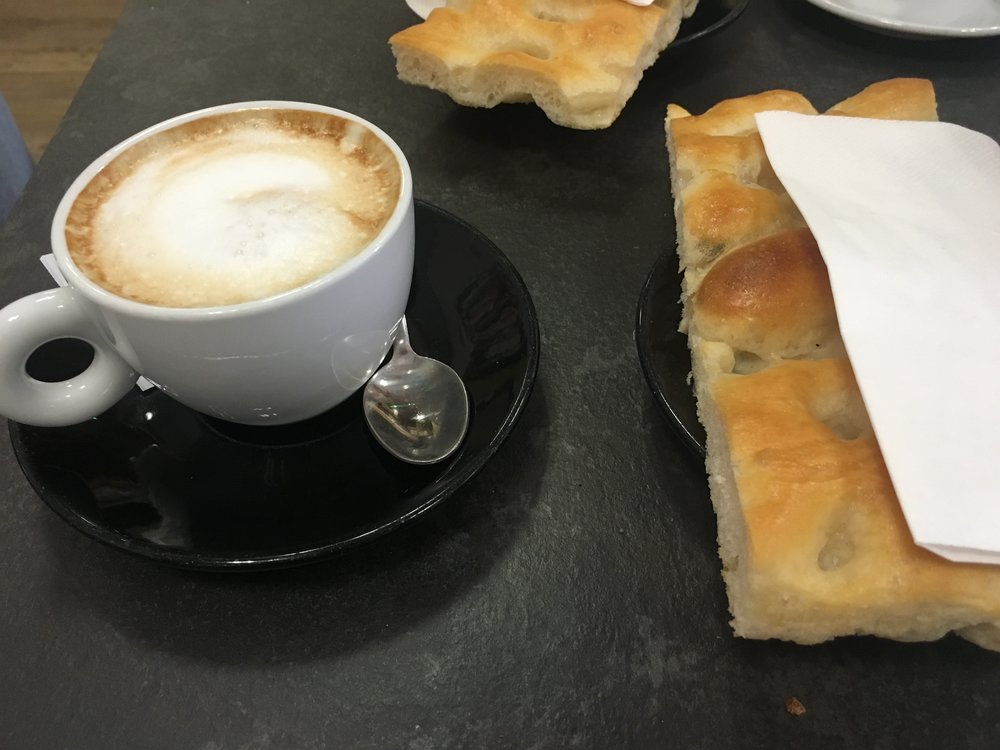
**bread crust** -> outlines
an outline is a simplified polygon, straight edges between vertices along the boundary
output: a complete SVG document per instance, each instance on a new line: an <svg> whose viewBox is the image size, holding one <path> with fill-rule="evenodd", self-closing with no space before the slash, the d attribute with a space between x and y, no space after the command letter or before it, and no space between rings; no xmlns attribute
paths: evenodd
<svg viewBox="0 0 1000 750"><path fill-rule="evenodd" d="M1000 567L950 562L913 544L840 338L828 276L818 248L771 170L756 133L753 114L770 109L816 113L811 104L794 92L775 91L722 102L698 117L675 105L668 107L666 125L684 291L684 327L688 332L699 415L706 428L709 483L719 525L719 549L736 635L751 638L779 638L809 644L848 634L868 634L903 640L931 640L953 631L984 647L1000 651ZM934 92L928 80L898 79L880 82L828 109L829 114L899 119L937 119Z"/></svg>
<svg viewBox="0 0 1000 750"><path fill-rule="evenodd" d="M738 248L718 260L706 275L693 302L693 330L708 340L726 341L735 348L768 358L793 358L815 355L818 350L827 350L839 341L839 332L827 270L815 240L807 228L774 234Z"/></svg>

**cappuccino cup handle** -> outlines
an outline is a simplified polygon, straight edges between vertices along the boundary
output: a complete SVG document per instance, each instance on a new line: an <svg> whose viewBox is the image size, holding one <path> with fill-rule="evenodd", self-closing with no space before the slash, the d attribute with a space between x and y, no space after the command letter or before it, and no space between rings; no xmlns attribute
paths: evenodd
<svg viewBox="0 0 1000 750"><path fill-rule="evenodd" d="M95 325L87 316L70 288L57 288L25 297L0 310L0 414L18 422L39 426L65 426L80 423L103 412L123 397L137 381L137 373L105 341ZM77 338L92 344L95 358L85 371L68 380L54 383L41 382L28 375L25 365L32 353L43 344L62 338Z"/></svg>

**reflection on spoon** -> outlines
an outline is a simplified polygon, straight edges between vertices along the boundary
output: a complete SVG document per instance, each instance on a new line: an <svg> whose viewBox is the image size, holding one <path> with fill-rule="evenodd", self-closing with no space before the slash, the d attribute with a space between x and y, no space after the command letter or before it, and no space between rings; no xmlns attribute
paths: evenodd
<svg viewBox="0 0 1000 750"><path fill-rule="evenodd" d="M462 381L453 369L441 362L415 354L410 345L405 315L399 325L390 361L375 373L366 386L363 395L363 408L365 419L374 437L388 452L401 460L416 464L429 464L443 460L455 452L464 438L469 424L469 401Z"/></svg>

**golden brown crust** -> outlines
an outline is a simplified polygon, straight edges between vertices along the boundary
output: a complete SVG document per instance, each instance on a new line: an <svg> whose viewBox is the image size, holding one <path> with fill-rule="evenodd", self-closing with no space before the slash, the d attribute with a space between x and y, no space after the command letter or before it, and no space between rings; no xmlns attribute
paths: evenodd
<svg viewBox="0 0 1000 750"><path fill-rule="evenodd" d="M766 159L761 139L757 133L741 136L714 136L702 133L694 132L675 136L675 146L677 157L677 167L689 181L691 175L702 172L715 171L732 175L743 181L755 181L759 175Z"/></svg>
<svg viewBox="0 0 1000 750"><path fill-rule="evenodd" d="M772 235L734 250L714 264L703 280L693 301L693 325L701 336L710 340L726 341L736 348L751 352L761 357L796 357L812 353L827 346L839 336L833 299L826 267L815 241L808 229L798 229Z"/></svg>
<svg viewBox="0 0 1000 750"><path fill-rule="evenodd" d="M581 129L605 128L613 122L636 87L643 72L676 35L682 16L692 11L697 0L658 0L651 6L641 7L615 0L450 0L447 7L433 11L425 22L403 30L389 39L403 81L440 90L466 106L492 107L501 102L536 102L555 123Z"/></svg>
<svg viewBox="0 0 1000 750"><path fill-rule="evenodd" d="M733 176L720 172L707 172L699 179L692 180L684 195L683 218L683 233L691 251L685 258L687 264L700 265L713 259L729 249L779 231L802 225L802 218L785 192L778 193L755 184L742 182Z"/></svg>
<svg viewBox="0 0 1000 750"><path fill-rule="evenodd" d="M755 115L761 111L778 110L813 114L817 111L804 97L794 92L778 90L720 102L701 115L694 116L678 105L668 105L667 134L670 153L682 268L703 266L733 248L776 232L803 226L801 215L774 176L756 129Z"/></svg>
<svg viewBox="0 0 1000 750"><path fill-rule="evenodd" d="M698 134L714 136L744 136L756 133L755 115L760 112L769 111L788 111L806 114L816 114L816 110L807 99L798 93L784 90L774 90L753 95L726 100L715 105L700 116L680 115L684 110L679 107L673 110L668 108L668 119L675 138L692 134Z"/></svg>
<svg viewBox="0 0 1000 750"><path fill-rule="evenodd" d="M924 79L895 79L872 84L857 94L831 107L825 114L882 119L913 120L937 120L936 98L931 82Z"/></svg>
<svg viewBox="0 0 1000 750"><path fill-rule="evenodd" d="M807 113L816 111L796 93L777 91L726 101L695 117L674 104L668 108L666 125L684 291L684 324L688 330L699 413L708 433L707 469L719 526L720 553L736 634L754 638L782 638L810 644L845 634L866 633L905 640L935 639L952 630L984 647L1000 650L1000 568L953 563L916 546L911 539L841 341L828 276L817 247L769 165L755 131L754 113L778 108ZM901 79L877 83L830 109L832 115L932 120L936 113L933 89L928 81Z"/></svg>
<svg viewBox="0 0 1000 750"><path fill-rule="evenodd" d="M832 631L824 623L811 621L819 616L828 621L865 623L864 613L878 612L882 627L911 631L918 616L937 623L936 635L969 624L968 611L975 612L973 622L1000 621L1000 572L993 566L952 563L913 544L846 358L786 362L750 375L719 377L712 392L725 428L747 530L747 554L742 564L750 564L745 618L752 621L781 620L781 628L794 624L802 632ZM857 630L877 633L879 622Z"/></svg>

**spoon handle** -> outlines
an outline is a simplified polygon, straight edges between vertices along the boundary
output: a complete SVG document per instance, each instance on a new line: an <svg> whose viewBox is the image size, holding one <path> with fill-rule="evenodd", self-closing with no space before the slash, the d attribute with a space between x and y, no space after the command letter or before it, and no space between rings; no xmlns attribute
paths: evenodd
<svg viewBox="0 0 1000 750"><path fill-rule="evenodd" d="M410 344L407 322L405 314L397 325L396 336L393 348L394 356L403 355L413 355L414 353Z"/></svg>

